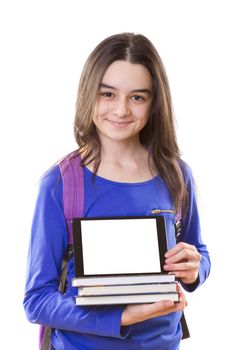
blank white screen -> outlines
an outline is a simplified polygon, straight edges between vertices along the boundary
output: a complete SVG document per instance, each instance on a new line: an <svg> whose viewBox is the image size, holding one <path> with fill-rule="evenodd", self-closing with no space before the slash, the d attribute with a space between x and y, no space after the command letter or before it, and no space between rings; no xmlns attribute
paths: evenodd
<svg viewBox="0 0 228 350"><path fill-rule="evenodd" d="M157 237L157 233L156 220L152 219L115 219L113 220L95 220L81 221L81 228L84 270L84 274L89 275L110 274L133 273L140 273L161 272L160 265L159 249Z"/></svg>

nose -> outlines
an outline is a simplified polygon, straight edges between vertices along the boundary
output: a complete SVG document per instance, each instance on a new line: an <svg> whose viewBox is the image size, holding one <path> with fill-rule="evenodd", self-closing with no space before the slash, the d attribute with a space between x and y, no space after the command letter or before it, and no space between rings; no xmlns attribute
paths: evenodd
<svg viewBox="0 0 228 350"><path fill-rule="evenodd" d="M114 112L113 110L114 115L120 118L122 118L129 115L129 110L128 101L125 99L120 99L117 101L116 102L114 106Z"/></svg>

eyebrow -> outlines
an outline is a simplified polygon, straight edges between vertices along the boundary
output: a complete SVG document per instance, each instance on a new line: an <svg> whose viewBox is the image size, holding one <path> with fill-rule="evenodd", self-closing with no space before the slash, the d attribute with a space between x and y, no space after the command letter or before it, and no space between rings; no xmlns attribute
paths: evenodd
<svg viewBox="0 0 228 350"><path fill-rule="evenodd" d="M129 92L134 93L144 93L151 94L151 91L149 89L145 88L140 88L142 89L135 89ZM114 87L104 83L101 83L99 86L99 88L106 88L116 90L118 89Z"/></svg>

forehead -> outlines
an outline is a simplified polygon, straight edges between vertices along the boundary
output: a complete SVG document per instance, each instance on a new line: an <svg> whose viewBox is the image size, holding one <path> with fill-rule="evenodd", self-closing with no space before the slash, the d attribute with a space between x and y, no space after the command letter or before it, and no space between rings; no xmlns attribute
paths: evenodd
<svg viewBox="0 0 228 350"><path fill-rule="evenodd" d="M140 64L136 64L125 61L120 60L112 63L106 70L101 82L114 87L118 89L123 89L130 90L148 88L146 89L151 89L152 85L152 80L149 72L146 67Z"/></svg>

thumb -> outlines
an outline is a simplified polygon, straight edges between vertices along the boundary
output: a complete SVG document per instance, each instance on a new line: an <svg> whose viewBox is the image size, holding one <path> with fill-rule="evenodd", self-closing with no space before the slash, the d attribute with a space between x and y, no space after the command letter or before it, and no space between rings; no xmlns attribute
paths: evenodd
<svg viewBox="0 0 228 350"><path fill-rule="evenodd" d="M152 304L145 304L144 312L148 314L155 314L163 312L167 310L168 309L172 308L174 306L174 302L170 300L161 300L163 301L156 302Z"/></svg>

